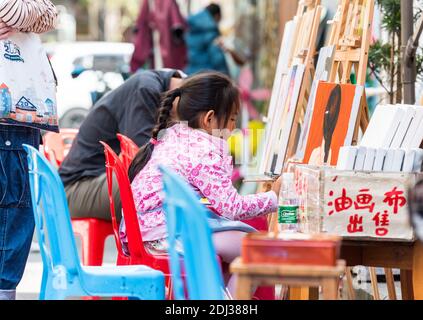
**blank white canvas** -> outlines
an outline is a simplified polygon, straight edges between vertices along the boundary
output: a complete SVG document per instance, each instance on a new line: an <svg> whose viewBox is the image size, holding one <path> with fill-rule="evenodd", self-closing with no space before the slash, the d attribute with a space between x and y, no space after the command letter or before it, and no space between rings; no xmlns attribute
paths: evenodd
<svg viewBox="0 0 423 320"><path fill-rule="evenodd" d="M384 163L383 167L383 171L386 172L392 172L393 170L394 161L395 155L395 150L393 149L388 149L386 154Z"/></svg>
<svg viewBox="0 0 423 320"><path fill-rule="evenodd" d="M349 123L348 128L348 130L344 141L344 145L347 146L352 144L353 139L355 131L361 104L362 99L364 94L364 86L356 86L355 94L351 110Z"/></svg>
<svg viewBox="0 0 423 320"><path fill-rule="evenodd" d="M261 164L260 163L259 173L263 174L270 168L269 159L272 154L271 150L274 145L277 138L276 136L279 131L278 130L281 122L277 120L281 118L282 113L280 109L283 109L284 102L282 101L284 97L283 91L284 85L288 72L291 48L293 47L293 34L297 23L291 20L285 24L285 27L278 60L277 68L274 81L267 119L265 143L263 144Z"/></svg>
<svg viewBox="0 0 423 320"><path fill-rule="evenodd" d="M401 147L405 149L412 149L419 148L421 143L422 140L423 142L423 107L419 106L415 106L417 107L414 107L415 113Z"/></svg>
<svg viewBox="0 0 423 320"><path fill-rule="evenodd" d="M395 148L393 149L401 148L402 145L410 126L413 119L416 113L415 107L413 106L402 106L402 108L405 108L405 112L401 120L401 122L397 131L390 146L390 148Z"/></svg>
<svg viewBox="0 0 423 320"><path fill-rule="evenodd" d="M384 141L381 147L388 148L390 147L394 138L397 133L402 120L405 115L406 112L406 108L400 106L396 106L390 105L389 107L394 109L395 111L394 115L395 115L390 124L390 129L385 137Z"/></svg>
<svg viewBox="0 0 423 320"><path fill-rule="evenodd" d="M374 148L367 148L366 153L366 155L363 170L366 171L372 171L374 166L376 155L376 151L378 151Z"/></svg>
<svg viewBox="0 0 423 320"><path fill-rule="evenodd" d="M417 172L421 172L422 168L423 158L423 149L417 148L418 149L413 149L407 150L405 155L403 169L402 171L408 173Z"/></svg>
<svg viewBox="0 0 423 320"><path fill-rule="evenodd" d="M416 149L409 149L411 150L407 150L405 154L403 167L402 171L408 173L409 173L413 172L414 168L414 164L416 156Z"/></svg>
<svg viewBox="0 0 423 320"><path fill-rule="evenodd" d="M347 171L351 171L354 170L355 163L358 150L358 147L354 146L345 146L340 149L337 165L337 170Z"/></svg>
<svg viewBox="0 0 423 320"><path fill-rule="evenodd" d="M413 167L413 172L420 172L422 171L423 159L423 149L418 148L413 150L415 150L415 155Z"/></svg>
<svg viewBox="0 0 423 320"><path fill-rule="evenodd" d="M405 154L405 150L403 149L394 149L394 160L391 169L394 172L401 172L402 170Z"/></svg>
<svg viewBox="0 0 423 320"><path fill-rule="evenodd" d="M364 167L365 160L366 156L367 148L365 147L359 146L361 147L358 147L356 159L354 169L357 171L363 171Z"/></svg>
<svg viewBox="0 0 423 320"><path fill-rule="evenodd" d="M396 133L400 124L400 122L405 112L405 109L396 106L388 105L379 105L376 109L372 117L368 127L360 143L361 146L369 147L374 148L389 148Z"/></svg>
<svg viewBox="0 0 423 320"><path fill-rule="evenodd" d="M383 148L379 148L376 150L375 163L374 161L373 171L379 172L383 171L384 164L387 153L387 149Z"/></svg>

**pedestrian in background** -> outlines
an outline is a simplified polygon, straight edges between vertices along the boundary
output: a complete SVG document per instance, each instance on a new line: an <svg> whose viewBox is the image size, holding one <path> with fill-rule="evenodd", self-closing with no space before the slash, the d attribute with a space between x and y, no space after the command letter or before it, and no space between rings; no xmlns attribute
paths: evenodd
<svg viewBox="0 0 423 320"><path fill-rule="evenodd" d="M28 144L38 149L40 142L40 129L58 131L56 123L40 123L38 118L43 118L46 113L41 114L35 106L31 113L36 113L38 117L33 117L28 110L19 110L25 118L12 118L9 111L0 113L0 300L14 300L16 296L16 289L23 275L34 231L34 222L29 183L27 156L21 144ZM53 29L57 19L57 11L54 5L48 0L2 0L0 4L0 40L5 41L0 44L7 54L0 56L2 67L8 66L12 63L27 65L28 61L20 57L21 53L19 47L9 40L19 32L28 33L43 33ZM29 77L33 80L34 86L40 83L47 84L54 76L45 56L46 61L40 61L39 66L46 65L49 69L43 70L42 75L32 74L30 69L27 74L21 76ZM5 111L5 103L8 107L13 103L2 96L0 107ZM55 105L52 104L48 115L51 120L55 112ZM6 79L0 79L2 91L8 90L4 83ZM33 106L28 99L26 105ZM38 56L36 51L33 56Z"/></svg>
<svg viewBox="0 0 423 320"><path fill-rule="evenodd" d="M188 66L185 72L190 75L198 72L211 70L218 71L227 75L230 74L226 58L225 53L229 54L237 65L241 65L245 64L245 59L238 54L233 50L224 45L219 28L219 24L222 18L222 14L220 6L212 3L203 10L196 14L188 17L188 30L186 40L188 51Z"/></svg>

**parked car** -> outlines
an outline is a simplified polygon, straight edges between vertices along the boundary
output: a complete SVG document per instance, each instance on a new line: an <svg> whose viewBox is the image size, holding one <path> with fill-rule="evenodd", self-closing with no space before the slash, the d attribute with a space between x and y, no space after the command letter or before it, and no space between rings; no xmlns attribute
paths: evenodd
<svg viewBox="0 0 423 320"><path fill-rule="evenodd" d="M132 44L128 43L92 42L71 42L67 43L60 43L46 44L45 46L58 80L57 98L59 122L61 127L66 128L79 128L93 104L109 91L114 89L121 85L129 75L129 64L134 48Z"/></svg>

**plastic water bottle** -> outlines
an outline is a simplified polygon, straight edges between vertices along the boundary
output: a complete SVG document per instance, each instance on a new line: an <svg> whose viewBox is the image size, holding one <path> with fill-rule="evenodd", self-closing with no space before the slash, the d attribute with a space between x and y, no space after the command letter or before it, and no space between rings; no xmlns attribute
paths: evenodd
<svg viewBox="0 0 423 320"><path fill-rule="evenodd" d="M282 185L279 197L278 215L279 231L281 233L293 233L298 232L299 225L298 221L299 205L299 201L298 196L295 189L294 177L294 173L284 173L282 179Z"/></svg>

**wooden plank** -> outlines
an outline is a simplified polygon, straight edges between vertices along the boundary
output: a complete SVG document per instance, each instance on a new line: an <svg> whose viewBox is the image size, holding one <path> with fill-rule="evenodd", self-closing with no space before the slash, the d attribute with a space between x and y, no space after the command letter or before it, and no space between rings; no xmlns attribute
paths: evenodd
<svg viewBox="0 0 423 320"><path fill-rule="evenodd" d="M309 287L289 287L289 300L299 300L303 301L308 300L318 300L316 299L311 299L310 294L311 288ZM314 290L312 291L316 291L317 288L313 288Z"/></svg>
<svg viewBox="0 0 423 320"><path fill-rule="evenodd" d="M343 241L341 248L341 259L345 259L348 266L355 266L360 265L372 267L395 268L406 270L412 270L413 266L413 260L414 246L412 243L372 241Z"/></svg>
<svg viewBox="0 0 423 320"><path fill-rule="evenodd" d="M322 286L323 288L323 294L324 300L337 300L339 291L338 289L339 287L339 282L337 279L331 278L333 279L325 279Z"/></svg>
<svg viewBox="0 0 423 320"><path fill-rule="evenodd" d="M348 295L350 300L356 300L356 296L353 284L352 273L352 268L348 267L346 269L346 275Z"/></svg>
<svg viewBox="0 0 423 320"><path fill-rule="evenodd" d="M402 300L414 300L413 283L413 274L411 270L401 270L400 273L401 286L401 290Z"/></svg>
<svg viewBox="0 0 423 320"><path fill-rule="evenodd" d="M341 11L342 7L343 6L339 5L336 13L333 19L328 21L328 23L330 30L329 36L326 43L326 46L330 46L334 45L338 42L337 35L337 31L340 23L341 23L340 19L341 15Z"/></svg>
<svg viewBox="0 0 423 320"><path fill-rule="evenodd" d="M319 276L323 277L334 276L338 275L339 276L343 274L345 270L345 261L339 260L338 265L333 267L329 266L301 265L293 265L271 264L247 264L243 263L241 259L239 258L231 264L231 271L238 274L259 275L295 276L303 277L312 276Z"/></svg>
<svg viewBox="0 0 423 320"><path fill-rule="evenodd" d="M335 61L342 61L346 60L351 61L359 61L361 56L361 50L359 49L355 49L353 50L348 52L346 51L336 51L334 57Z"/></svg>
<svg viewBox="0 0 423 320"><path fill-rule="evenodd" d="M291 276L287 277L273 276L256 276L252 277L254 286L271 286L275 285L280 284L286 285L290 287L297 288L294 293L298 300L308 300L310 296L310 288L318 288L322 283L325 278L311 277L301 277Z"/></svg>
<svg viewBox="0 0 423 320"><path fill-rule="evenodd" d="M414 298L417 300L423 300L423 243L417 241L414 247L413 262L413 275L412 273L413 288Z"/></svg>
<svg viewBox="0 0 423 320"><path fill-rule="evenodd" d="M236 299L239 300L250 300L252 295L252 282L249 276L239 275L237 280Z"/></svg>
<svg viewBox="0 0 423 320"><path fill-rule="evenodd" d="M298 0L279 0L279 13L280 35L284 35L285 24L292 19L296 14L298 7Z"/></svg>
<svg viewBox="0 0 423 320"><path fill-rule="evenodd" d="M388 292L388 296L390 300L397 300L396 292L395 287L395 283L393 274L392 269L386 268L383 270L385 271L386 281Z"/></svg>
<svg viewBox="0 0 423 320"><path fill-rule="evenodd" d="M314 57L316 50L317 35L320 21L322 7L319 6L320 0L312 1L300 1L297 13L293 20L294 31L291 38L295 40L289 51L288 55L290 59L286 67L290 68L294 65L305 65L305 75L303 78L307 79L310 73L313 77L314 69ZM266 139L266 144L259 169L260 173L270 173L275 153L278 154L278 141L277 137L280 136L281 128L285 123L285 118L284 113L279 109L285 106L284 98L287 94L281 94L289 91L289 85L286 74L280 85L274 86L272 94L271 105L270 110L279 110L274 117L271 116L273 112L269 112L270 125L267 126ZM310 90L307 86L311 87L311 81L301 82L301 86L298 92L299 96L294 107L295 114L294 115L293 130L288 128L290 140L283 142L284 146L289 147L291 139L295 139L299 123L298 119L305 112L297 105L304 105L307 94ZM291 152L288 148L280 152L283 159L279 158L278 164L286 158L286 154ZM281 52L286 52L286 48L281 45ZM277 95L275 90L282 92ZM307 87L303 88L304 84Z"/></svg>
<svg viewBox="0 0 423 320"><path fill-rule="evenodd" d="M379 291L377 277L376 270L374 267L370 267L372 268L369 268L370 275L372 287L373 295L374 300L380 300L380 293Z"/></svg>
<svg viewBox="0 0 423 320"><path fill-rule="evenodd" d="M411 257L413 253L413 249L408 249L400 247L387 247L391 250L386 249L376 248L363 248L363 265L367 266L380 267L396 268L405 269L412 269Z"/></svg>
<svg viewBox="0 0 423 320"><path fill-rule="evenodd" d="M308 100L307 92L310 92L314 75L314 58L316 51L317 34L320 24L322 10L322 6L317 6L315 9L309 12L304 16L305 22L300 30L303 40L300 44L300 46L297 50L294 62L300 64L304 64L306 68L304 73L303 80L297 103L295 107L295 114L293 123L289 137L287 150L285 160L292 158L295 154L298 142L297 140L298 132L300 129L300 124L303 120ZM300 54L305 50L309 53L305 57Z"/></svg>
<svg viewBox="0 0 423 320"><path fill-rule="evenodd" d="M365 85L367 72L367 68L369 55L369 48L371 39L372 31L372 27L374 11L374 0L368 0L364 2L366 3L364 19L364 24L362 37L363 37L361 50L360 66L357 71L357 85Z"/></svg>

